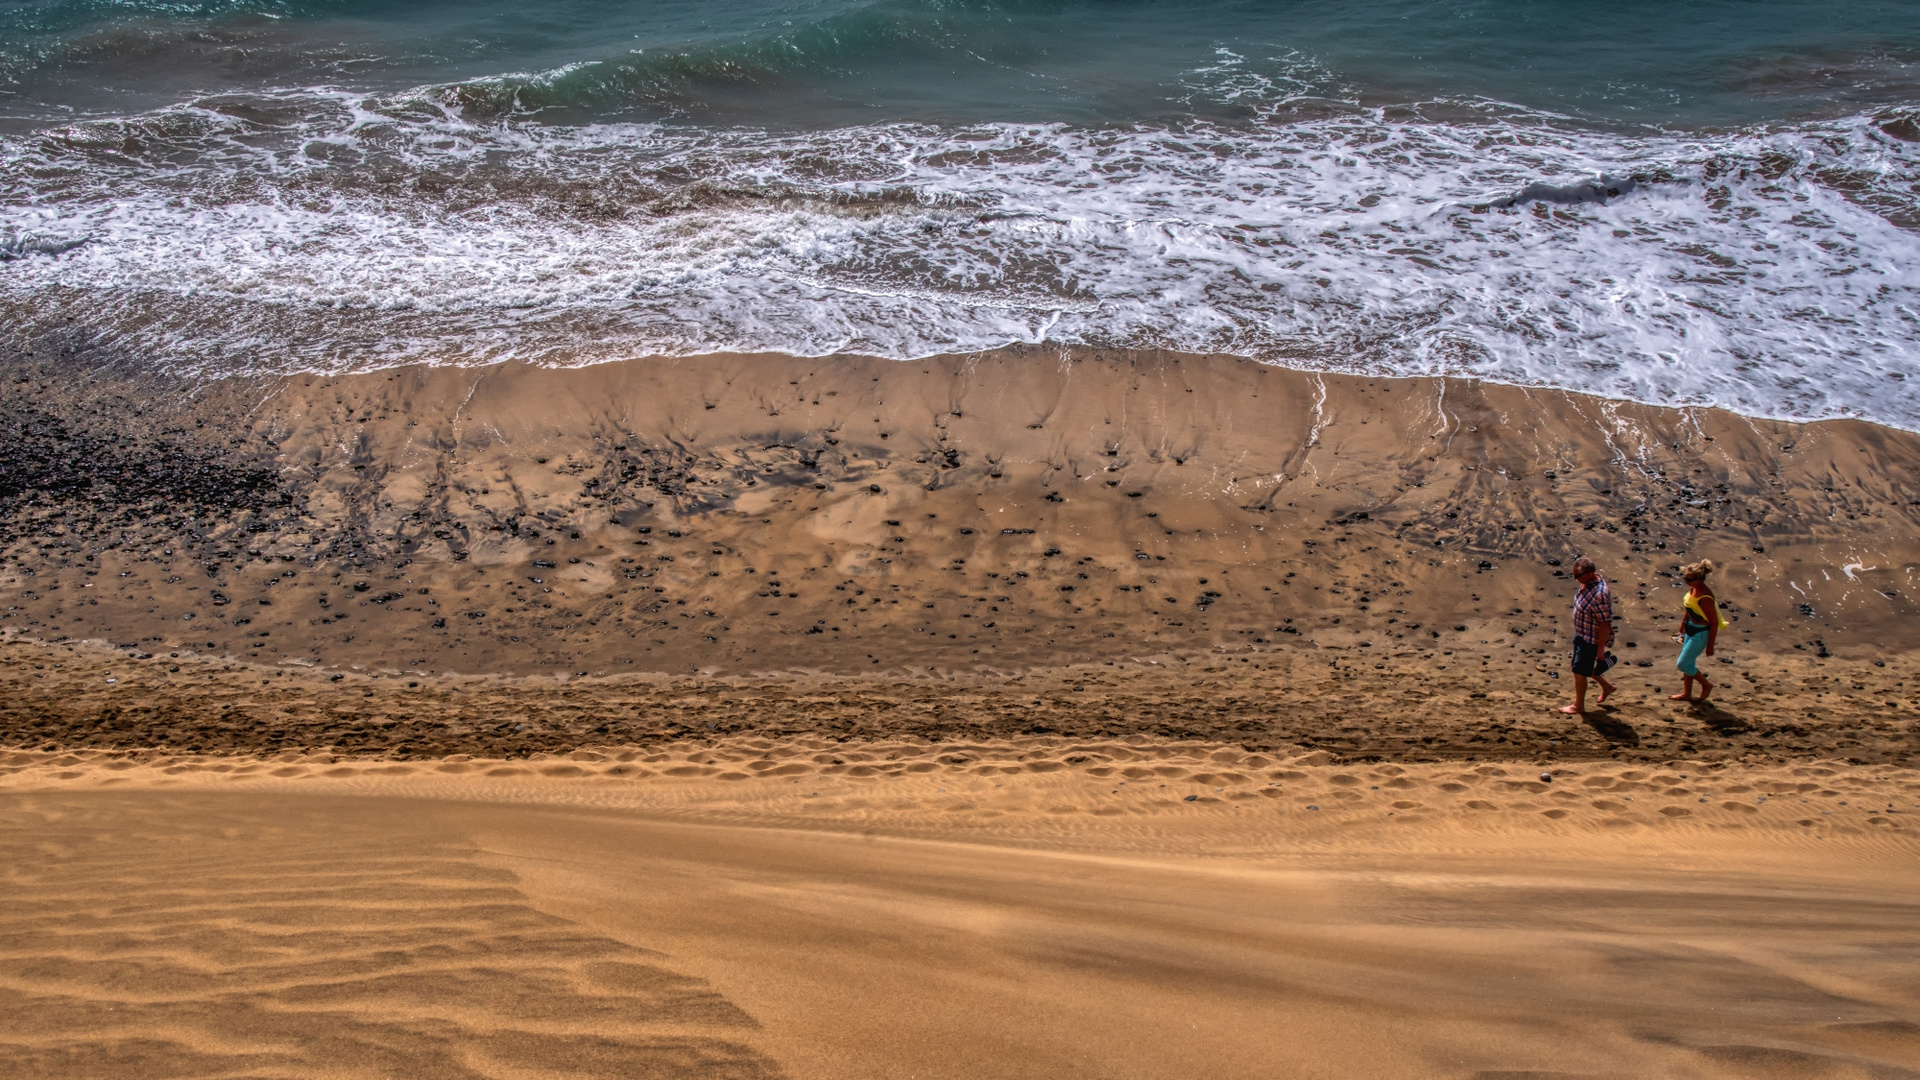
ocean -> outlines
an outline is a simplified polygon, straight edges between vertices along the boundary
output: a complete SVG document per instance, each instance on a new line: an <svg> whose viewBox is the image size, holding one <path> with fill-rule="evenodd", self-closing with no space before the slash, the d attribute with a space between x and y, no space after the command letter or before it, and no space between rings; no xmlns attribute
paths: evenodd
<svg viewBox="0 0 1920 1080"><path fill-rule="evenodd" d="M12 0L0 6L0 348L193 375L361 370L412 362L584 364L642 355L748 351L910 358L1029 342L1227 352L1303 369L1394 375L1445 374L1793 419L1853 417L1920 431L1920 4L1716 0L1575 5L1521 0L1348 3L975 0L461 3Z"/></svg>

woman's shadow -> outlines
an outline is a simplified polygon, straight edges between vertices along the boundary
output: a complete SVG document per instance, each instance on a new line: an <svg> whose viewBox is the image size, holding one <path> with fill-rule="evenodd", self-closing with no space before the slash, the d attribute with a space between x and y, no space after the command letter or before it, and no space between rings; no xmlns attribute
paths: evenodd
<svg viewBox="0 0 1920 1080"><path fill-rule="evenodd" d="M1695 700L1687 704L1689 711L1717 734L1728 736L1745 733L1753 729L1751 724L1744 718L1721 708L1717 700L1710 698L1706 700Z"/></svg>

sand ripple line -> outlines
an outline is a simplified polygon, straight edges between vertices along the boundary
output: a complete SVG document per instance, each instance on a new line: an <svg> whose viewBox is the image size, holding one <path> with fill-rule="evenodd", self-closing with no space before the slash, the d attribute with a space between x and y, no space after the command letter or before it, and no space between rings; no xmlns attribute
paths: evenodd
<svg viewBox="0 0 1920 1080"><path fill-rule="evenodd" d="M494 1077L544 1075L758 1078L780 1074L777 1065L749 1044L757 1023L704 981L674 972L660 954L600 935L534 908L509 872L481 865L472 847L444 841L392 837L367 824L314 813L240 814L215 828L162 812L163 822L95 802L81 805L52 796L10 800L0 812L0 862L10 867L0 899L0 1005L9 1019L0 1042L0 1074L27 1077L296 1075Z"/></svg>

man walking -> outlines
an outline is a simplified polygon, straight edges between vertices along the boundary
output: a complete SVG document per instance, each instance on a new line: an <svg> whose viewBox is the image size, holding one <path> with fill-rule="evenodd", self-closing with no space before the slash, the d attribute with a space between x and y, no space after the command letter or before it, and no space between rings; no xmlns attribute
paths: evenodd
<svg viewBox="0 0 1920 1080"><path fill-rule="evenodd" d="M1607 583L1597 574L1595 565L1589 558L1581 557L1572 564L1571 573L1579 587L1573 603L1573 641L1571 666L1574 679L1575 703L1560 708L1560 712L1571 715L1584 714L1588 677L1594 678L1601 688L1595 704L1604 703L1616 688L1604 678L1607 652L1613 633L1613 611Z"/></svg>

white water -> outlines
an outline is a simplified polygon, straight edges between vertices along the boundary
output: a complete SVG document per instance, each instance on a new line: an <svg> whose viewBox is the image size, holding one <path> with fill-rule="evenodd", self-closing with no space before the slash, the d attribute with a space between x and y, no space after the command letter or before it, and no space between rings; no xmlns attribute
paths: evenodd
<svg viewBox="0 0 1920 1080"><path fill-rule="evenodd" d="M411 361L588 363L633 355L741 350L913 357L1036 341L1232 352L1304 368L1402 375L1444 373L1791 418L1854 416L1920 431L1919 147L1888 136L1866 116L1770 131L1626 137L1503 109L1447 106L1445 119L1333 109L1310 121L1185 130L886 126L797 135L642 126L476 125L418 99L289 92L270 124L210 104L0 141L0 236L87 244L0 263L0 299L22 342L55 331L165 367L213 372L352 369ZM1534 180L1564 183L1601 173L1649 180L1605 205L1488 207Z"/></svg>

